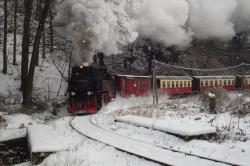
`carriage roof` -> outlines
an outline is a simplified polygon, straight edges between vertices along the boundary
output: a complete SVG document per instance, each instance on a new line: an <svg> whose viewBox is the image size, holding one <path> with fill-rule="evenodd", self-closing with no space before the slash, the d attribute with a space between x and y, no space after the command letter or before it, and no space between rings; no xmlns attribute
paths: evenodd
<svg viewBox="0 0 250 166"><path fill-rule="evenodd" d="M194 76L194 78L201 79L235 79L236 77L232 75L226 75L224 76Z"/></svg>
<svg viewBox="0 0 250 166"><path fill-rule="evenodd" d="M192 77L186 76L157 76L157 79L164 80L192 80Z"/></svg>
<svg viewBox="0 0 250 166"><path fill-rule="evenodd" d="M151 78L151 76L143 75L116 75L120 77L134 78Z"/></svg>

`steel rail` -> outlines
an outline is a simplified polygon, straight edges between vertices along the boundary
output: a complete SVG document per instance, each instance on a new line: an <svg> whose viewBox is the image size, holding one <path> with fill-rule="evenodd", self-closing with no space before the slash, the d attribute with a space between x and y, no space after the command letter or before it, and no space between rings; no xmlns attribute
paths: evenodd
<svg viewBox="0 0 250 166"><path fill-rule="evenodd" d="M184 151L172 149L168 147L166 147L151 143L141 140L140 140L126 136L113 132L98 125L93 122L92 117L93 116L89 116L88 119L89 123L95 127L105 131L109 133L117 135L136 142L142 142L149 145L153 146L157 148L160 148L164 150L168 150L173 152L176 153L185 154L183 155L189 156L196 157L201 159L210 161L227 165L239 166L240 164L230 162L217 159L211 158L210 158L203 156L195 154L188 153ZM168 165L168 164L160 162L160 161L153 160L141 155L135 154L116 147L113 147L121 151L126 152L130 154L132 154L139 157L146 159L150 161L153 161L160 164ZM86 135L85 135L76 129L75 128L71 123L75 118L73 118L70 123L70 126L75 130L82 135L83 135L93 140L101 142L100 140L92 138ZM109 146L112 146L108 144L103 142L105 144Z"/></svg>

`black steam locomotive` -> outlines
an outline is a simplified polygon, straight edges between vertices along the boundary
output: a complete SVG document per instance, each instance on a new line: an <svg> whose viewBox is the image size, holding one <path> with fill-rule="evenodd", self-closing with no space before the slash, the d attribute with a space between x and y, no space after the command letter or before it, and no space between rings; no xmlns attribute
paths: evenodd
<svg viewBox="0 0 250 166"><path fill-rule="evenodd" d="M109 102L115 96L114 89L114 85L113 77L107 72L107 68L104 64L103 59L104 56L103 53L98 53L96 55L99 59L99 64L95 63L90 66L83 66L85 65L76 66L72 68L71 77L69 81L69 100L68 113L74 113L78 114L87 113L85 114L95 113L101 108L103 103Z"/></svg>

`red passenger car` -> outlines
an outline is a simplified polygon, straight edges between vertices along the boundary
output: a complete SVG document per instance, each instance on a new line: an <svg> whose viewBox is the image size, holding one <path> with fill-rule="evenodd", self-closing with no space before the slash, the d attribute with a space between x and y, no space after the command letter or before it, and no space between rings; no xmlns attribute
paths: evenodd
<svg viewBox="0 0 250 166"><path fill-rule="evenodd" d="M238 89L243 89L250 90L250 75L239 75L238 77L237 75L236 84Z"/></svg>
<svg viewBox="0 0 250 166"><path fill-rule="evenodd" d="M158 88L160 93L163 94L175 95L178 94L191 94L192 92L192 78L187 76L157 76Z"/></svg>
<svg viewBox="0 0 250 166"><path fill-rule="evenodd" d="M198 92L204 92L210 89L219 88L223 88L228 91L234 91L236 90L235 85L236 77L234 76L195 76L193 82L193 91Z"/></svg>
<svg viewBox="0 0 250 166"><path fill-rule="evenodd" d="M151 77L149 76L143 76L125 75L116 75L115 78L115 86L116 84L117 91L122 97L137 96L143 96L148 95L151 91Z"/></svg>

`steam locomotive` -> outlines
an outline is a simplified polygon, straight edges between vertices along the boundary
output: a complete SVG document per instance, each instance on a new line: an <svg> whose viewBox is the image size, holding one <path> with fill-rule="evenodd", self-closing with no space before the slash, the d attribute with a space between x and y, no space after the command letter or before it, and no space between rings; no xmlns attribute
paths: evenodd
<svg viewBox="0 0 250 166"><path fill-rule="evenodd" d="M69 81L69 102L68 111L69 113L80 114L84 113L89 114L95 113L101 108L103 103L107 103L111 101L118 93L121 97L138 96L143 96L147 95L151 93L152 85L152 76L124 75L112 75L108 73L107 68L104 64L103 59L104 56L103 53L98 53L97 56L99 59L99 63L95 62L92 66L83 66L85 65L76 66L72 68L71 77ZM209 90L216 88L223 88L228 91L234 91L239 89L243 89L250 90L250 75L239 75L235 76L231 75L223 75L219 76L192 76L194 77L186 76L156 76L157 81L158 93L162 94L173 95L179 95L195 93L202 93Z"/></svg>
<svg viewBox="0 0 250 166"><path fill-rule="evenodd" d="M99 64L95 64L91 66L86 66L82 65L73 67L71 73L71 77L69 81L69 100L68 113L75 113L79 114L84 113L96 113L102 106L103 102L106 103L110 101L114 96L114 87L113 82L114 84L113 77L107 72L107 68L103 62L103 53L98 53L99 60Z"/></svg>

